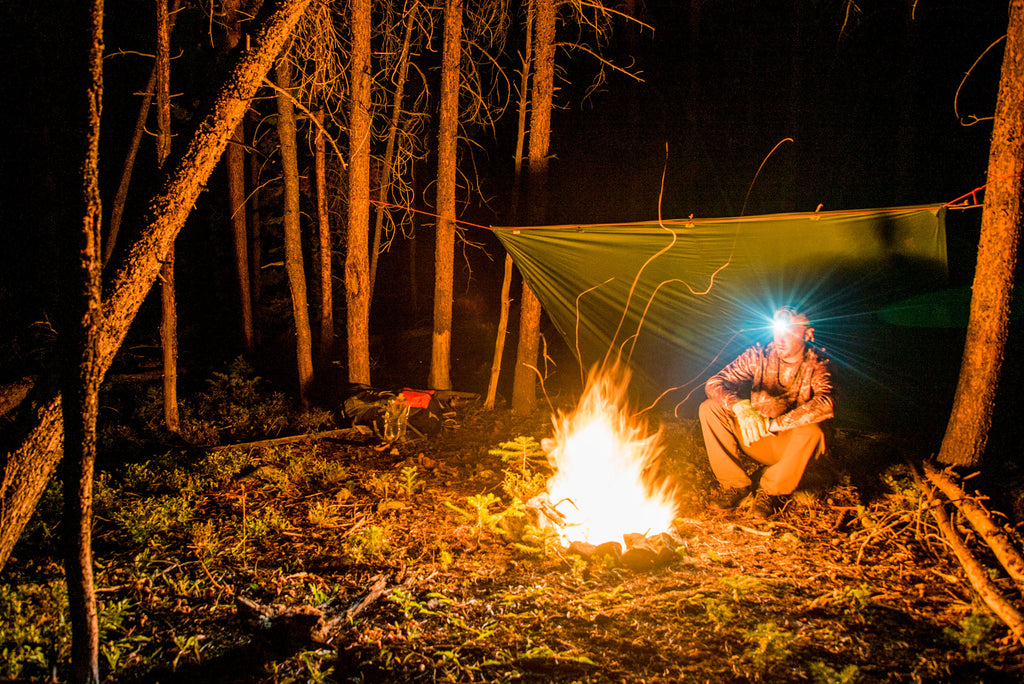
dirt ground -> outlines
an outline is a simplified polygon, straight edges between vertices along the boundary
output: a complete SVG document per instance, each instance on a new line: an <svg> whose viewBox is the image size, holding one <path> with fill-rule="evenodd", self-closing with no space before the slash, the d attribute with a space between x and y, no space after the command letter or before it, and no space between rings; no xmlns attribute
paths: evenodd
<svg viewBox="0 0 1024 684"><path fill-rule="evenodd" d="M901 445L878 436L833 432L830 452L812 467L801 490L770 520L754 521L743 507L731 514L711 513L703 502L714 487L694 420L666 421L661 474L679 485L676 533L659 539L658 553L630 566L612 554L585 555L524 533L522 523L510 524L507 484L511 468L495 447L524 436L539 440L552 434L549 411L525 419L469 404L437 438L386 445L370 434L314 438L280 447L189 454L195 464L176 479L164 474L130 491L126 476L117 506L98 505L96 556L103 614L120 605L120 618L107 622L104 670L112 681L559 682L995 682L1024 680L1024 652L980 603L932 523L900 463ZM27 542L5 569L5 587L24 586L59 577L59 567L42 542ZM125 532L126 509L159 496L166 524L145 535ZM189 492L189 515L170 513L172 489ZM1013 599L1013 584L993 571L1001 588Z"/></svg>

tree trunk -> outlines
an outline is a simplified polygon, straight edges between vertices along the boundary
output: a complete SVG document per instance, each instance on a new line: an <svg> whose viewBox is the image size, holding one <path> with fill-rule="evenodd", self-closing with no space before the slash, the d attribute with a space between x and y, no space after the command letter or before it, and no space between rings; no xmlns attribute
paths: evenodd
<svg viewBox="0 0 1024 684"><path fill-rule="evenodd" d="M145 125L153 99L156 85L157 68L155 64L149 76L138 115L119 183L112 206L107 241L103 249L103 261L104 267L112 256L124 210L135 161L142 137L145 132ZM173 31L180 0L174 0L168 17L168 36Z"/></svg>
<svg viewBox="0 0 1024 684"><path fill-rule="evenodd" d="M509 295L512 276L513 264L511 257L506 253L500 303L500 310L495 347L487 393L484 405L485 409L494 409L497 388L504 351L510 305L510 299Z"/></svg>
<svg viewBox="0 0 1024 684"><path fill-rule="evenodd" d="M371 68L371 0L351 0L351 15L352 46L349 77L351 89L349 115L349 203L345 268L345 278L347 293L347 346L348 378L351 383L370 384L369 347L369 311L370 307L368 238L369 222L369 167L371 134L370 103L372 75Z"/></svg>
<svg viewBox="0 0 1024 684"><path fill-rule="evenodd" d="M163 400L165 427L172 434L179 433L179 417L177 395L177 319L175 285L175 250L172 246L164 260L161 270L161 314L160 333L163 368ZM157 0L156 102L157 106L157 164L162 168L170 152L171 142L170 119L170 55L167 0Z"/></svg>
<svg viewBox="0 0 1024 684"><path fill-rule="evenodd" d="M450 389L450 359L453 298L454 248L456 205L455 201L457 150L462 19L463 5L461 0L446 0L440 94L437 195L437 228L435 248L435 276L432 347L428 384L432 389Z"/></svg>
<svg viewBox="0 0 1024 684"><path fill-rule="evenodd" d="M529 86L533 54L532 49L534 12L528 9L526 13L525 42L522 57L518 90L519 95L516 146L514 156L514 172L510 224L515 225L517 221L518 208L523 199L520 195L522 184L522 166L525 144L527 115L529 103ZM511 301L509 296L513 263L511 257L506 253L500 304L499 321L491 372L484 408L492 409L495 404L497 388L507 334L507 326Z"/></svg>
<svg viewBox="0 0 1024 684"><path fill-rule="evenodd" d="M535 4L535 55L531 101L528 174L529 220L531 224L542 224L546 217L547 203L546 199L553 86L555 46L555 0L537 0ZM524 280L522 295L516 365L513 382L512 410L525 415L536 410L536 369L539 347L541 309L539 301Z"/></svg>
<svg viewBox="0 0 1024 684"><path fill-rule="evenodd" d="M128 251L128 257L116 274L108 297L103 304L104 318L97 346L96 372L100 381L109 368L133 320L159 273L161 260L169 250L249 104L310 0L283 0L263 18L253 36L251 49L238 54L208 113L201 121L179 159L172 165L161 191L151 200L144 230ZM0 469L4 474L0 484L0 565L2 569L60 459L63 450L62 431L63 418L60 395L43 389L21 416L11 440L18 447L6 454Z"/></svg>
<svg viewBox="0 0 1024 684"><path fill-rule="evenodd" d="M262 239L262 223L260 199L260 187L259 178L260 164L254 155L249 155L247 164L251 189L249 201L249 225L251 236L250 265L249 270L251 277L251 297L254 309L253 317L254 335L254 346L258 346L260 337L259 316L259 303L261 299Z"/></svg>
<svg viewBox="0 0 1024 684"><path fill-rule="evenodd" d="M245 180L245 130L244 117L234 131L230 143L225 152L225 160L229 205L232 229L242 329L243 348L246 355L251 355L255 346L255 339L252 305L252 298L249 268ZM225 0L224 7L226 29L226 42L229 49L234 49L240 40L241 32L239 13L239 0Z"/></svg>
<svg viewBox="0 0 1024 684"><path fill-rule="evenodd" d="M369 282L369 297L371 301L374 289L382 235L384 216L389 209L382 204L388 201L392 175L395 145L401 119L405 84L407 79L412 32L419 5L414 1L406 16L406 23L401 52L396 70L397 75L387 140L383 163L383 170L380 185L379 200L383 203L376 206L373 239L370 251Z"/></svg>
<svg viewBox="0 0 1024 684"><path fill-rule="evenodd" d="M416 317L419 312L419 304L418 269L416 227L419 222L418 216L415 212L410 219L413 226L412 237L408 241L409 254L408 257L409 273L408 284L408 309L411 316Z"/></svg>
<svg viewBox="0 0 1024 684"><path fill-rule="evenodd" d="M291 90L291 67L286 53L277 63L276 70L278 85L276 100L278 113L277 124L282 164L283 188L284 261L290 289L296 338L296 355L299 393L303 406L308 406L313 378L312 345L308 309L308 301L301 242L299 187L296 122Z"/></svg>
<svg viewBox="0 0 1024 684"><path fill-rule="evenodd" d="M319 251L320 307L321 312L320 325L319 368L323 371L330 362L333 354L334 330L333 305L332 256L332 244L328 211L326 168L326 148L323 130L324 113L321 108L313 115L318 123L314 143L315 177Z"/></svg>
<svg viewBox="0 0 1024 684"><path fill-rule="evenodd" d="M517 118L517 134L514 161L513 196L511 225L516 225L518 218L518 210L523 200L521 196L522 180L522 168L526 135L527 115L529 107L529 87L531 71L531 66L533 62L533 30L534 12L529 8L526 13L525 38L525 44L522 55L519 86L519 98Z"/></svg>
<svg viewBox="0 0 1024 684"><path fill-rule="evenodd" d="M175 286L175 251L173 245L165 258L160 274L161 312L160 333L163 371L162 382L165 427L172 435L180 432L177 392L177 361L178 357L177 334L177 320Z"/></svg>
<svg viewBox="0 0 1024 684"><path fill-rule="evenodd" d="M938 457L939 462L959 466L974 466L979 462L986 446L1007 335L1021 218L1021 175L1024 170L1024 17L1024 0L1012 0L990 150L978 254L963 358L953 407Z"/></svg>
<svg viewBox="0 0 1024 684"><path fill-rule="evenodd" d="M68 419L64 422L64 439L67 449L63 463L65 573L72 631L71 682L98 682L99 632L91 547L93 474L96 455L96 422L99 405L98 395L101 375L98 364L98 340L102 316L100 230L102 216L99 186L99 143L103 80L103 0L93 0L88 11L90 21L87 69L88 85L83 110L84 146L82 198L83 222L72 261L67 271L69 283L68 314L64 322L61 341L64 351L62 385L63 410Z"/></svg>

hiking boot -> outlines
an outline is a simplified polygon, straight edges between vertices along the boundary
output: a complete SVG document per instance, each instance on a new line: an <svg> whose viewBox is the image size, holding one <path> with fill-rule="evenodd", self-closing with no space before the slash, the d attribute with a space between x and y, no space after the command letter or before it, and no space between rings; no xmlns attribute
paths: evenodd
<svg viewBox="0 0 1024 684"><path fill-rule="evenodd" d="M762 489L758 489L755 494L751 507L751 517L758 519L764 519L769 517L775 512L776 506L776 497L770 495Z"/></svg>
<svg viewBox="0 0 1024 684"><path fill-rule="evenodd" d="M749 487L721 489L712 495L708 497L707 504L710 509L718 511L727 511L735 509L749 493Z"/></svg>

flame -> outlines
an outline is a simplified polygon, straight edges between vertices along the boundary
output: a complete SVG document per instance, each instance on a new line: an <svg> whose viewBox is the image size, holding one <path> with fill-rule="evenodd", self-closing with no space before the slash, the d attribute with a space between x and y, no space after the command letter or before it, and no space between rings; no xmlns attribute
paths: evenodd
<svg viewBox="0 0 1024 684"><path fill-rule="evenodd" d="M547 456L556 471L547 484L548 500L565 519L561 534L564 542L581 541L596 545L609 541L622 542L623 535L633 533L652 535L671 531L676 512L672 489L666 484L655 486L652 475L663 451L661 430L649 434L646 423L631 417L627 405L628 369L614 368L591 372L577 408L570 415L560 411L553 419L554 436Z"/></svg>

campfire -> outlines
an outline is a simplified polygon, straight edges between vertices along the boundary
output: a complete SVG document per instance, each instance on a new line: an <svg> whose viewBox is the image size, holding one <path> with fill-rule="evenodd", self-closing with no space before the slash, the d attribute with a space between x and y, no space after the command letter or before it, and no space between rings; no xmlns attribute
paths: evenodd
<svg viewBox="0 0 1024 684"><path fill-rule="evenodd" d="M547 484L544 506L548 525L557 530L566 545L595 547L611 542L633 547L638 539L653 538L672 531L676 510L673 488L666 482L656 482L656 468L664 448L661 442L661 429L650 433L646 423L632 416L627 405L627 391L631 373L625 368L592 371L576 410L568 414L561 412L553 417L554 437L543 441L548 459L555 471Z"/></svg>

